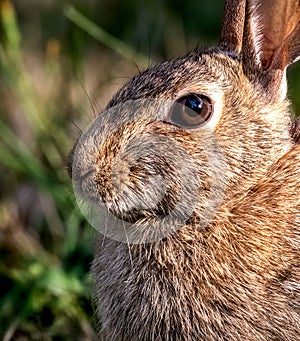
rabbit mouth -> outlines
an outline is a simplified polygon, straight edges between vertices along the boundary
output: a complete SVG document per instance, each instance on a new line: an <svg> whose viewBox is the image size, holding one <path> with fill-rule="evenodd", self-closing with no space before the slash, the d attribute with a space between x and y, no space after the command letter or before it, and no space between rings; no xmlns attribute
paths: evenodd
<svg viewBox="0 0 300 341"><path fill-rule="evenodd" d="M149 201L147 207L141 207L140 203L136 203L136 207L128 207L125 199L114 201L114 203L106 203L108 210L115 216L121 220L130 223L135 224L139 222L152 221L154 220L157 221L161 220L168 216L174 209L178 201L178 198L170 197L170 195L166 194L161 201L155 204L154 202L151 208L151 201Z"/></svg>
<svg viewBox="0 0 300 341"><path fill-rule="evenodd" d="M144 222L153 219L154 216L153 213L146 210L141 211L134 209L133 209L129 211L120 212L119 210L117 211L113 209L108 210L119 219L125 222L133 224L136 224L142 221Z"/></svg>

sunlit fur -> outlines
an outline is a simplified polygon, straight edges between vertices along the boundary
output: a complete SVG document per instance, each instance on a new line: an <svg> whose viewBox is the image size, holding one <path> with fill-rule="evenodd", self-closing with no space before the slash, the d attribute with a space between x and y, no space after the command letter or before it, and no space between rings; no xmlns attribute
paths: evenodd
<svg viewBox="0 0 300 341"><path fill-rule="evenodd" d="M171 340L297 340L300 329L300 262L300 181L300 147L293 144L289 131L291 124L287 101L273 103L262 88L257 88L247 81L238 62L217 51L206 54L192 53L185 58L158 65L134 79L114 98L113 104L131 98L131 92L135 96L176 98L176 93L188 87L196 92L213 87L223 90L225 100L222 116L214 131L229 166L225 176L227 183L225 197L213 220L205 230L200 230L192 221L167 239L156 243L140 245L128 245L99 237L93 269L96 286L97 305L105 340ZM183 143L196 155L198 147L211 145L203 131L199 130L192 138L184 134ZM108 165L113 158L107 149L105 155L99 155ZM126 140L129 136L115 135L116 144ZM199 170L206 166L199 156L198 161ZM161 129L167 131L164 123L160 123ZM160 85L152 88L158 78Z"/></svg>
<svg viewBox="0 0 300 341"><path fill-rule="evenodd" d="M134 204L134 200L129 204L112 186L112 170L118 150L135 136L147 131L149 140L152 134L169 137L188 151L195 165L195 171L200 183L196 206L192 216L182 227L170 236L156 242L133 245L115 241L100 235L96 245L96 254L92 269L95 282L95 302L101 325L101 337L108 341L180 341L216 341L243 340L252 341L299 340L300 330L300 155L299 124L293 123L288 101L271 91L272 87L263 87L263 73L248 75L245 60L220 48L203 52L194 51L183 57L156 65L132 79L111 100L109 108L131 100L149 98L164 99L174 101L186 93L203 93L212 97L217 93L221 94L216 100L222 112L215 124L188 132L171 124L166 119L153 116L152 121L146 123L138 120L122 129L118 129L98 148L93 141L97 139L97 132L89 139L77 146L81 163L76 167L84 173L91 168L96 169L91 176L97 185L96 191L113 212L128 220L135 219L127 206ZM226 185L223 193L216 191L216 195L222 196L222 203L216 208L212 220L204 228L199 228L207 198L206 188L211 186L212 176L205 151L213 148L212 136L216 141L225 161L218 166ZM139 171L144 182L132 187L133 181L125 161L117 166L128 175L117 179L118 186L128 189L133 199L140 186L147 185L147 174L152 171L154 162L162 174L168 170L170 187L169 200L176 202L181 181L163 160L164 155L155 155L156 159L148 163L148 170ZM144 199L151 198L157 188L148 188ZM143 169L143 160L138 160L137 164Z"/></svg>

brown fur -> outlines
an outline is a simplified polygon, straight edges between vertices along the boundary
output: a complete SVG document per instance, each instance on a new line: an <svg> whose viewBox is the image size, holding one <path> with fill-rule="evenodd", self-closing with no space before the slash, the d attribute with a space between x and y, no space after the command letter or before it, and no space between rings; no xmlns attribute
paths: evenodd
<svg viewBox="0 0 300 341"><path fill-rule="evenodd" d="M132 79L114 96L107 109L122 107L115 115L109 110L103 114L101 123L90 128L71 153L70 161L73 165L72 178L79 182L84 195L91 199L100 198L114 214L126 220L149 221L148 230L143 231L146 235L161 227L154 218L173 208L185 181L178 174L178 168L189 178L188 158L192 160L192 172L199 186L193 214L177 231L153 243L127 244L99 235L92 270L95 278L97 311L101 322L103 339L119 341L139 340L144 341L223 341L236 340L259 341L300 340L300 143L299 122L292 123L288 102L283 95L284 74L276 69L262 70L255 60L254 52L255 32L247 20L241 55L237 54L240 42L235 35L223 33L223 39L231 40L220 48L202 52L194 51L183 57L156 65ZM167 116L161 117L158 111L145 106L144 99L173 101L183 94L204 92L208 95L218 94L216 101L222 101L222 115L213 130L199 129L188 131L170 123ZM208 190L214 181L209 155L214 155L217 162L217 173L222 175L223 188L215 187L215 198L222 198L221 203L215 206L212 218L207 224L202 224L207 214ZM167 196L153 210L152 196L160 191L160 186L147 188L153 174L163 176L168 188ZM130 144L133 138L141 137L138 147L149 152L138 159L134 157L134 146L126 151L123 158L117 158L123 147ZM132 114L124 103L141 99L139 110ZM154 138L169 138L169 151L164 149L164 140L148 149ZM142 199L147 207L131 209L138 202L137 198ZM182 155L174 146L179 146L187 153ZM244 22L243 18L237 18L238 23ZM131 114L134 118L125 124ZM172 157L179 162L172 164ZM170 221L165 227L172 228Z"/></svg>
<svg viewBox="0 0 300 341"><path fill-rule="evenodd" d="M296 122L293 122L292 128L291 133L292 131L292 135L296 143L300 143L300 118L299 118L294 121Z"/></svg>

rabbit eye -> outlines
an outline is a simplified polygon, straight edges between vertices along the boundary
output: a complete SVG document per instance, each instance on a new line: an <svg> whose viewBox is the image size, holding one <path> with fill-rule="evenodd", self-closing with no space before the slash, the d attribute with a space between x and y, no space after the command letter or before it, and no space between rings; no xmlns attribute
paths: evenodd
<svg viewBox="0 0 300 341"><path fill-rule="evenodd" d="M189 94L178 99L173 106L171 110L171 121L176 124L182 127L187 128L195 128L205 124L211 118L213 111L213 106L210 99L204 95L193 94Z"/></svg>

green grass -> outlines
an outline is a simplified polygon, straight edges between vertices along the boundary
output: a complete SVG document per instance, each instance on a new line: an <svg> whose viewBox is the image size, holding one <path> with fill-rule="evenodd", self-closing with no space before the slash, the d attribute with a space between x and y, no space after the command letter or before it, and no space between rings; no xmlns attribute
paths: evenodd
<svg viewBox="0 0 300 341"><path fill-rule="evenodd" d="M1 257L0 270L1 297L0 306L0 340L46 340L59 339L74 340L83 338L92 339L94 335L92 323L93 309L90 302L90 279L88 275L92 252L92 238L91 231L82 217L74 201L71 184L65 169L65 159L67 152L73 141L66 132L70 131L66 118L62 119L61 114L55 102L56 98L48 98L49 102L40 97L26 68L21 44L22 38L13 7L9 1L1 1L1 19L3 31L3 37L0 48L1 93L7 95L7 101L12 101L3 106L0 121L0 156L2 180L2 199L0 205L0 253ZM60 69L59 61L49 57L44 61L43 70L46 74ZM9 114L4 108L21 112L22 124L19 128L24 137L18 135L18 122L11 122ZM17 198L22 194L26 198ZM24 203L26 199L32 201Z"/></svg>
<svg viewBox="0 0 300 341"><path fill-rule="evenodd" d="M133 49L132 47L122 41L123 40L118 39L104 30L100 27L96 25L83 15L77 10L72 6L66 6L64 10L65 15L73 22L79 27L86 32L91 36L112 50L118 53L122 56L134 60L140 67L145 68L152 62L149 59L149 58Z"/></svg>

